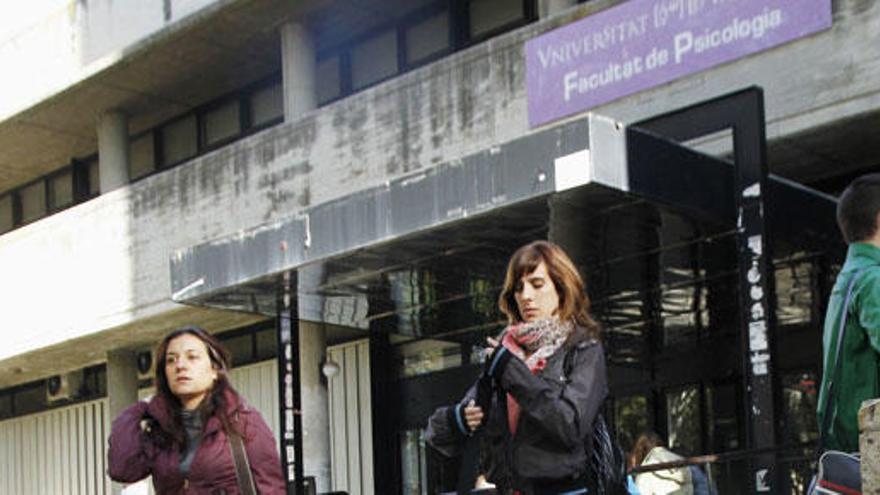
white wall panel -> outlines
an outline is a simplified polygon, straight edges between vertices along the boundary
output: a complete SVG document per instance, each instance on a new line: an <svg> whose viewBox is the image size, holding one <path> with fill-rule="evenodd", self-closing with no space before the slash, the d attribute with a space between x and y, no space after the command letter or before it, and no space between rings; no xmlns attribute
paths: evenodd
<svg viewBox="0 0 880 495"><path fill-rule="evenodd" d="M22 495L108 495L110 491L110 481L105 474L106 438L108 431L106 419L107 399L93 401L0 422L0 493Z"/></svg>
<svg viewBox="0 0 880 495"><path fill-rule="evenodd" d="M328 379L329 397L332 487L333 491L346 491L351 495L373 495L372 420L369 367L369 345L367 339L327 348L330 358L340 366L340 372L334 377Z"/></svg>
<svg viewBox="0 0 880 495"><path fill-rule="evenodd" d="M31 495L110 495L111 481L106 475L106 448L112 419L107 416L108 402L106 398L0 422L0 494ZM277 363L273 360L234 369L231 373L231 381L251 405L261 412L275 435L277 444L278 433ZM125 493L153 493L146 481L127 488ZM139 399L152 394L152 389L141 389Z"/></svg>
<svg viewBox="0 0 880 495"><path fill-rule="evenodd" d="M277 360L271 360L236 368L231 371L230 378L233 385L245 399L248 403L260 412L272 431L278 445L279 431L279 412L278 391Z"/></svg>

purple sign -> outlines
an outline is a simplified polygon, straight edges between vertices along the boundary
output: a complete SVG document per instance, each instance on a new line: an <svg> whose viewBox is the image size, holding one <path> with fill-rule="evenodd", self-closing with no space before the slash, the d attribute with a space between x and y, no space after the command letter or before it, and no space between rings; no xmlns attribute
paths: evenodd
<svg viewBox="0 0 880 495"><path fill-rule="evenodd" d="M827 29L832 23L831 0L631 0L530 40L526 44L527 89L529 122L532 127L591 108L633 93Z"/></svg>

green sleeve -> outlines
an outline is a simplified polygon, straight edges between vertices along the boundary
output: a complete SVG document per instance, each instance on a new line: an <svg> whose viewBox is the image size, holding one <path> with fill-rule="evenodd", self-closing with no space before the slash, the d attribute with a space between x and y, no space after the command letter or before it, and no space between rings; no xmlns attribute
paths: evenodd
<svg viewBox="0 0 880 495"><path fill-rule="evenodd" d="M856 308L857 309L860 326L865 329L872 347L875 351L880 352L880 267L873 267L866 270L859 295Z"/></svg>

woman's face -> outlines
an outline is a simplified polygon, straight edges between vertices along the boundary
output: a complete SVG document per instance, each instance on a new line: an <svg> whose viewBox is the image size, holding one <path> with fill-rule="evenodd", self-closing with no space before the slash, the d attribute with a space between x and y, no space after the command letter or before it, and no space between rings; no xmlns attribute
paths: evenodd
<svg viewBox="0 0 880 495"><path fill-rule="evenodd" d="M212 364L208 351L206 343L194 335L186 333L174 338L170 341L166 352L165 365L165 371L172 393L180 400L183 407L188 410L195 409L201 402L211 389L217 377L217 370Z"/></svg>
<svg viewBox="0 0 880 495"><path fill-rule="evenodd" d="M548 319L556 315L559 307L559 297L555 285L547 272L546 264L542 261L532 272L525 275L518 282L515 293L515 298L520 315L525 322Z"/></svg>

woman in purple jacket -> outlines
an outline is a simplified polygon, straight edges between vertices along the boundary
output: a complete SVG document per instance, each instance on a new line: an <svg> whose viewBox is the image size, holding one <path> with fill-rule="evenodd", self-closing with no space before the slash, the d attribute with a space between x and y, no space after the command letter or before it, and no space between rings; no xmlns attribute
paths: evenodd
<svg viewBox="0 0 880 495"><path fill-rule="evenodd" d="M109 444L108 460L110 477L117 482L134 482L151 475L156 494L240 494L229 437L238 434L243 440L253 479L258 492L263 495L286 494L285 485L273 435L260 414L246 403L232 387L228 378L229 354L216 339L201 328L185 327L172 332L162 340L158 347L155 374L156 394L149 402L141 401L125 410L113 423Z"/></svg>

